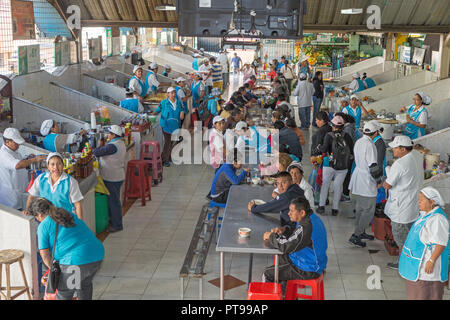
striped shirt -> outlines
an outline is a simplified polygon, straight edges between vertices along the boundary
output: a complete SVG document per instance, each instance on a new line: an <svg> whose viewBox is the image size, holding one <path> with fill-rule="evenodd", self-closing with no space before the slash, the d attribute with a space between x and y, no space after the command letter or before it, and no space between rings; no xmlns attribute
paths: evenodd
<svg viewBox="0 0 450 320"><path fill-rule="evenodd" d="M222 74L222 67L220 64L216 63L211 65L212 75L211 75L213 83L221 81L223 81Z"/></svg>

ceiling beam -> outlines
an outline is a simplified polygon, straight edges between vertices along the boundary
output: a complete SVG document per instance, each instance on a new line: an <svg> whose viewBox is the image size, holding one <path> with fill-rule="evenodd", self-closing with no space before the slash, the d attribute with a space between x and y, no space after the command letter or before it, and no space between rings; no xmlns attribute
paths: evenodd
<svg viewBox="0 0 450 320"><path fill-rule="evenodd" d="M399 33L403 32L418 33L448 33L449 27L444 25L429 26L425 25L382 25L382 30L372 30L376 33L395 32ZM332 25L324 24L326 25L312 24L304 24L304 30L310 32L329 32L333 33L348 32L372 32L367 27L367 25Z"/></svg>
<svg viewBox="0 0 450 320"><path fill-rule="evenodd" d="M67 22L67 18L58 0L48 0L48 1L57 11L61 17L64 21L72 36L74 40L77 40L78 37L77 36L72 28L70 28Z"/></svg>
<svg viewBox="0 0 450 320"><path fill-rule="evenodd" d="M127 21L119 20L121 21L113 20L82 20L81 23L82 27L122 27L135 27L158 28L178 28L178 22L150 21Z"/></svg>

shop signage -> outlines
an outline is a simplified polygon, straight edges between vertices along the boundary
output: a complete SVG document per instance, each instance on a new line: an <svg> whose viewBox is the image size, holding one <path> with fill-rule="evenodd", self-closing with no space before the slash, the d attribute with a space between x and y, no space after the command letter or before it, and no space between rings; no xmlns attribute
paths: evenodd
<svg viewBox="0 0 450 320"><path fill-rule="evenodd" d="M102 37L100 36L101 37L90 39L88 40L89 52L89 59L96 59L101 58L102 54L102 50L101 46L102 42Z"/></svg>
<svg viewBox="0 0 450 320"><path fill-rule="evenodd" d="M40 70L40 45L31 45L29 46L18 46L18 69L19 75L35 72Z"/></svg>
<svg viewBox="0 0 450 320"><path fill-rule="evenodd" d="M119 37L113 37L112 40L112 47L113 47L112 51L112 55L120 55L121 51L121 38Z"/></svg>
<svg viewBox="0 0 450 320"><path fill-rule="evenodd" d="M61 42L55 43L55 66L62 66L67 65L71 63L71 48L70 50L71 45L70 41L63 41L65 42Z"/></svg>

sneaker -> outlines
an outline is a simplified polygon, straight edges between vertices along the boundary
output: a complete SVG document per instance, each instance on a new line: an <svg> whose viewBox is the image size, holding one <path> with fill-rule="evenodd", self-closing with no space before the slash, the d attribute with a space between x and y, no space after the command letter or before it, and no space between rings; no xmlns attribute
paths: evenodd
<svg viewBox="0 0 450 320"><path fill-rule="evenodd" d="M332 209L332 216L337 216L339 212L339 210Z"/></svg>
<svg viewBox="0 0 450 320"><path fill-rule="evenodd" d="M374 236L367 234L365 232L361 234L360 237L363 240L367 240L372 241L376 238Z"/></svg>
<svg viewBox="0 0 450 320"><path fill-rule="evenodd" d="M357 237L354 233L349 240L349 244L350 243L360 248L362 248L366 247L366 243L362 242L360 237Z"/></svg>
<svg viewBox="0 0 450 320"><path fill-rule="evenodd" d="M343 195L342 194L341 199L340 201L346 203L352 202L351 201L351 200L350 196Z"/></svg>
<svg viewBox="0 0 450 320"><path fill-rule="evenodd" d="M319 206L316 211L316 213L323 215L325 212L325 207L323 206Z"/></svg>
<svg viewBox="0 0 450 320"><path fill-rule="evenodd" d="M114 233L119 232L123 230L123 228L117 229L111 228L113 227L109 226L106 231L109 233Z"/></svg>
<svg viewBox="0 0 450 320"><path fill-rule="evenodd" d="M387 265L387 269L388 268L395 270L399 270L398 269L399 264L397 263L388 263Z"/></svg>

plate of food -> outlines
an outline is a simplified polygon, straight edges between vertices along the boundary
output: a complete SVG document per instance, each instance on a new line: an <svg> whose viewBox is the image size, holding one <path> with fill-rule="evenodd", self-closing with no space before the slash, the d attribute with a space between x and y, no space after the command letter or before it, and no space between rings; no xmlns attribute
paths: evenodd
<svg viewBox="0 0 450 320"><path fill-rule="evenodd" d="M262 205L266 203L266 202L260 199L256 199L254 200L253 200L256 205Z"/></svg>

